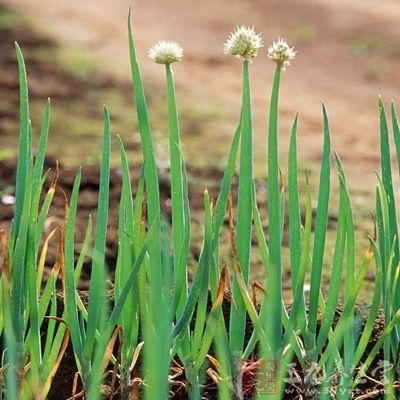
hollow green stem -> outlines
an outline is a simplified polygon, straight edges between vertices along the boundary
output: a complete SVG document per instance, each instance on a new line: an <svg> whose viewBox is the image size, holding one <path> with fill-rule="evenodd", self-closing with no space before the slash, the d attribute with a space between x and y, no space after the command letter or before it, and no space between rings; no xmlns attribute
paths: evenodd
<svg viewBox="0 0 400 400"><path fill-rule="evenodd" d="M180 150L179 126L174 85L172 73L170 65L166 64L167 95L168 99L169 139L170 161L171 197L172 207L172 220L173 242L173 247L175 274L175 286L181 287L181 300L186 299L187 285L186 260L181 260L180 257L182 246L184 242L184 209L183 188L182 165ZM178 305L178 315L182 312L183 305L181 301ZM181 283L178 286L177 280Z"/></svg>
<svg viewBox="0 0 400 400"><path fill-rule="evenodd" d="M252 204L253 171L252 150L252 125L249 74L249 60L243 60L243 81L242 104L241 133L240 163L239 174L238 204L236 238L237 244L238 258L246 284L248 283L251 240ZM246 315L244 303L241 296L237 280L235 280L233 287L233 294L236 304L236 308L232 305L230 316L230 342L232 351L235 357L240 357L243 350Z"/></svg>
<svg viewBox="0 0 400 400"><path fill-rule="evenodd" d="M281 242L280 203L280 192L278 150L278 101L281 70L281 66L277 64L271 96L269 121L268 138L268 210L269 232L269 259L266 297L267 307L269 311L265 323L265 330L268 342L271 352L267 357L276 357L281 347L282 337L282 317L281 302L282 298L281 269Z"/></svg>

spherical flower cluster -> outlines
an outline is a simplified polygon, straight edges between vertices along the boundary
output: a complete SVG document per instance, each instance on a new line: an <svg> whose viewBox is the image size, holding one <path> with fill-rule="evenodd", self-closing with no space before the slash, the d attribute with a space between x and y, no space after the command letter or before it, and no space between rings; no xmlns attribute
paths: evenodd
<svg viewBox="0 0 400 400"><path fill-rule="evenodd" d="M283 70L290 65L290 61L295 58L296 52L294 48L290 48L286 41L284 39L280 39L276 42L273 42L270 46L268 50L268 57L272 60L277 64L282 66Z"/></svg>
<svg viewBox="0 0 400 400"><path fill-rule="evenodd" d="M153 61L159 64L170 64L181 61L183 56L183 49L178 43L170 41L164 41L164 40L157 43L149 50L148 55Z"/></svg>
<svg viewBox="0 0 400 400"><path fill-rule="evenodd" d="M239 26L235 30L235 31L230 34L227 40L224 45L224 53L233 55L248 60L255 57L258 51L263 45L262 38L260 34L255 32L254 27Z"/></svg>

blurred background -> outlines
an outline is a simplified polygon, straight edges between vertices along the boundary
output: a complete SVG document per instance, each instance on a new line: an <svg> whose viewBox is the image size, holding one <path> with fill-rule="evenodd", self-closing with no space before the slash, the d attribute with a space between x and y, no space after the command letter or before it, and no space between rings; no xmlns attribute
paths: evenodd
<svg viewBox="0 0 400 400"><path fill-rule="evenodd" d="M268 126L267 110L274 66L266 56L268 44L282 36L298 51L296 59L283 75L280 103L280 131L281 167L285 175L289 132L295 113L299 113L299 155L301 168L310 170L313 183L317 182L322 143L321 101L325 103L330 119L333 145L342 158L348 177L358 229L366 234L373 230L368 211L374 208L375 169L379 168L379 124L377 101L378 93L383 96L386 105L399 98L400 82L400 3L396 0L258 0L130 0L0 0L0 163L0 193L2 200L0 221L7 220L12 200L12 181L18 138L18 81L13 41L18 40L26 57L31 103L31 114L34 135L37 140L42 113L47 97L52 99L52 121L49 143L50 166L57 158L66 170L74 171L77 166L97 166L99 161L103 102L109 106L113 132L121 135L129 151L131 165L140 165L140 148L131 89L126 20L131 5L136 46L145 84L162 181L168 187L168 158L164 69L147 58L147 50L159 39L178 41L185 50L183 62L174 65L184 156L188 164L193 208L201 207L201 191L206 186L217 189L233 133L239 117L241 97L241 64L239 60L223 54L223 42L236 25L252 25L262 34L265 46L251 66L251 80L253 100L255 175L260 183L266 176L266 134ZM118 166L117 150L114 145L113 165ZM335 198L333 198L332 221L333 227L335 222ZM64 180L71 180L65 171Z"/></svg>

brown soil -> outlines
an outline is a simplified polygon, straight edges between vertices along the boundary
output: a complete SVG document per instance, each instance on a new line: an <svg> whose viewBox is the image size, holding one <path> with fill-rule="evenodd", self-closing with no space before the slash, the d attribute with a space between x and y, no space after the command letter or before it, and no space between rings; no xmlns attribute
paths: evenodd
<svg viewBox="0 0 400 400"><path fill-rule="evenodd" d="M211 199L216 201L219 193L219 186L223 176L223 172L214 168L200 168L188 164L187 169L192 224L193 222L190 255L194 261L199 259L202 244L203 198L203 191L207 187ZM93 227L96 221L100 167L87 165L82 168L82 174L79 197L75 238L76 242L76 251L78 252L84 239L89 215L93 217ZM112 168L110 178L110 202L106 249L106 262L112 275L116 263L118 239L118 221L120 194L122 182L122 174L120 168ZM68 200L72 190L77 168L67 165L60 164L58 180L56 191L44 230L44 239L56 226L63 226L65 215L65 194ZM14 204L7 204L4 198L9 195L13 196L16 170L16 160L5 160L0 162L0 228L8 229L13 218ZM159 170L160 202L162 211L171 223L171 209L169 175L169 170ZM55 174L56 160L52 158L46 158L44 169L52 170L43 188L43 197L49 188ZM230 259L230 247L228 239L228 229L222 228L221 254L228 263ZM52 266L55 260L57 248L56 244L58 239L56 235L50 244L45 265ZM90 276L90 264L89 260L84 264L81 289L87 288ZM140 166L134 166L130 171L134 196L140 170ZM256 264L251 278L262 283L264 279L263 269ZM267 222L263 211L266 207L266 201L265 196L260 196L258 200L265 229L267 229ZM283 285L287 293L291 288L290 275L286 266ZM288 221L286 221L283 238L283 245L287 251L289 243ZM334 231L337 224L337 216L333 214L329 216L328 229ZM234 203L236 205L237 184L238 180L235 174L232 183L232 191ZM257 248L257 240L253 232L252 245ZM373 280L373 276L368 277Z"/></svg>
<svg viewBox="0 0 400 400"><path fill-rule="evenodd" d="M67 159L71 165L97 164L101 140L102 124L102 104L109 102L113 104L109 97L132 107L132 88L107 74L94 74L89 63L82 54L74 55L78 59L74 61L73 56L65 55L54 39L35 30L26 15L17 13L0 2L0 159L12 158L16 156L18 139L19 103L19 93L18 70L14 42L18 42L23 52L28 76L29 97L34 143L40 132L41 121L45 103L49 97L52 105L51 124L47 151L61 161ZM123 118L113 109L113 132L125 131L128 118ZM128 152L138 151L138 146L131 140L125 140ZM76 69L66 65L65 57L70 57L76 64ZM134 113L128 124L134 129Z"/></svg>
<svg viewBox="0 0 400 400"><path fill-rule="evenodd" d="M78 250L84 238L89 215L92 215L94 225L96 220L99 180L99 167L84 166L82 170L82 176L78 206L76 231L75 238ZM109 223L107 235L106 262L111 272L114 270L117 256L118 232L118 211L122 181L121 169L113 168L111 172L110 185L110 196ZM71 193L76 172L76 168L60 165L57 188L49 214L44 233L45 238L56 226L63 226L65 215L65 195L69 198ZM203 191L205 186L200 185L199 182L208 182L210 197L216 199L218 195L217 184L222 178L222 173L218 170L209 169L207 170L188 167L189 192L191 207L195 216L198 217L203 207ZM0 161L0 192L13 194L13 186L15 181L16 165L15 161ZM160 199L163 213L170 219L170 196L169 173L160 171ZM0 198L0 228L8 229L13 217L14 204L5 204ZM90 262L84 264L81 289L87 288L90 275ZM56 246L49 246L47 261L47 265L53 265L56 257ZM141 167L131 168L132 186L135 190ZM197 259L200 251L201 239L200 243L194 242L191 251L193 257ZM55 170L56 160L47 158L45 162L45 169ZM44 193L46 193L52 180L51 173L45 184ZM235 191L235 182L232 187ZM55 244L57 238L53 238Z"/></svg>
<svg viewBox="0 0 400 400"><path fill-rule="evenodd" d="M47 400L55 400L66 399L71 396L71 390L74 377L76 370L75 361L71 345L69 345L67 351L56 375ZM376 357L367 374L375 378L375 381L371 380L366 380L362 383L358 385L354 392L353 399L368 393L377 391L376 395L370 397L377 399L383 399L384 395L379 393L383 386L378 382L384 377L381 374L383 370L380 363L383 355L381 350ZM286 384L284 400L298 400L302 398L309 399L313 398L311 390L319 390L316 388L311 388L304 384L305 380L305 372L300 368L297 362L295 366L291 367L290 373L295 373L299 380L296 382ZM170 386L171 393L170 398L177 400L185 400L189 398L185 386L186 382L184 374L174 380L174 384ZM252 372L248 372L243 374L244 390L244 400L250 400L254 398L257 376ZM382 333L384 328L384 320L383 314L379 314L369 344L361 361L362 364ZM208 400L212 400L217 399L217 387L213 380L207 375L203 387L203 399ZM103 386L104 400L108 399L112 391L110 387L111 378L109 375ZM223 304L223 313L227 324L229 323L230 303L227 295ZM249 339L253 329L251 322L248 319L246 331L246 341ZM114 399L119 400L118 384L117 382L114 393ZM87 292L80 292L84 302L87 301ZM342 309L338 309L335 320L336 324ZM254 362L258 359L256 357L247 361L250 363ZM140 377L140 359L138 365ZM110 370L112 370L112 365L109 366Z"/></svg>
<svg viewBox="0 0 400 400"><path fill-rule="evenodd" d="M76 239L78 251L83 239L89 214L93 215L95 221L99 180L99 168L87 166L83 168L77 220ZM115 168L111 170L109 225L107 240L106 260L112 276L116 261L117 249L117 232L118 208L121 184L121 170ZM69 199L77 169L61 165L56 193L45 230L45 236L56 226L62 226L64 222L64 214L65 194ZM72 383L76 370L72 347L69 345L49 395L49 400L67 399L71 394ZM218 176L218 181L222 178L221 173L216 170L207 170L188 167L191 204L196 216L201 212L203 187L198 182L213 182L212 177ZM15 176L16 166L14 161L1 161L0 166L0 187L5 188L9 187L11 194ZM166 216L170 217L169 199L170 195L168 173L161 171L160 184L161 204ZM8 228L13 215L13 205L5 205L0 200L0 228ZM204 393L204 398L211 399L216 398L217 389L212 380L208 379L205 384ZM90 271L90 260L87 260L84 266L80 289L87 289L89 285ZM382 316L377 321L369 348L370 350L382 332L383 326ZM49 248L47 260L47 265L53 265L56 255L56 237L53 244ZM170 388L174 390L176 399L187 399L187 392L174 386ZM248 399L252 398L252 384L254 377L250 375L244 378L248 381L249 392ZM131 170L134 189L138 178L138 173L140 169L137 167ZM194 243L191 249L192 257L197 258L199 254L199 243ZM210 191L211 197L216 198L218 194L217 185L210 184ZM45 168L54 168L56 163L54 159L48 158L45 163ZM372 381L360 388L360 394L374 387ZM227 318L229 314L229 300L224 301L224 313ZM52 171L45 185L45 190L49 186L53 173ZM295 399L298 393L296 388L292 397L288 395L286 399ZM337 223L333 216L330 223L332 227ZM253 328L248 321L248 336ZM289 277L285 282L285 286L290 287ZM82 296L87 298L87 293L83 291ZM299 375L303 377L303 372L298 370ZM371 370L377 367L377 362L371 368ZM184 383L184 374L180 379ZM234 182L234 192L237 184ZM299 389L304 390L301 384Z"/></svg>
<svg viewBox="0 0 400 400"><path fill-rule="evenodd" d="M349 173L349 184L357 203L367 211L373 202L375 179L373 171L379 166L377 94L382 94L385 100L398 99L400 84L399 70L400 62L398 47L400 36L398 21L400 9L396 0L383 0L378 4L372 0L350 2L343 0L253 0L205 0L199 5L197 1L175 0L137 0L133 5L133 18L138 52L147 84L157 84L164 92L164 77L160 67L150 62L146 55L147 49L160 39L178 40L185 49L185 61L174 67L181 107L192 111L211 110L221 115L213 121L202 121L204 128L194 133L192 124L182 127L186 142L192 142L184 148L188 158L200 163L207 152L207 163L220 159L227 151L227 139L234 130L240 106L240 62L222 54L222 44L228 32L237 25L244 24L254 25L263 35L266 45L282 35L299 50L297 58L283 76L281 103L281 126L280 136L283 155L286 151L290 127L296 111L300 117L300 160L313 168L320 159L322 137L321 100L327 105L331 120L333 145L341 156ZM127 79L130 73L128 61L126 28L125 24L128 8L132 5L129 0L114 2L99 0L95 2L41 0L39 8L36 0L4 0L9 4L30 15L39 28L64 45L97 54L103 68ZM263 50L252 66L252 88L254 109L256 169L260 175L265 175L265 136L267 121L266 113L273 69Z"/></svg>

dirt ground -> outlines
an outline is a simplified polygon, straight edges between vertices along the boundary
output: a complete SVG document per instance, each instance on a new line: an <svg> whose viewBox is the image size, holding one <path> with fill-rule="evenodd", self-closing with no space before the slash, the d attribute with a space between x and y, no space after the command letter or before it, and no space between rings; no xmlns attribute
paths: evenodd
<svg viewBox="0 0 400 400"><path fill-rule="evenodd" d="M228 140L236 123L240 102L240 62L222 53L222 44L228 34L237 24L251 24L262 33L266 45L280 36L285 37L298 51L298 57L283 77L281 101L281 142L282 154L286 152L290 125L296 112L300 114L300 157L304 165L314 170L321 153L321 100L326 104L330 116L333 144L343 159L355 203L370 208L375 180L373 171L379 166L377 96L381 94L387 102L398 97L400 85L399 69L400 7L397 0L359 0L350 2L342 0L205 0L201 2L182 0L151 0L119 1L99 0L92 2L52 0L4 0L10 5L28 14L38 27L66 46L82 49L95 55L103 68L122 78L129 78L126 26L127 8L132 7L137 46L146 81L159 86L163 85L163 74L158 65L153 65L146 55L148 48L159 39L177 40L185 49L185 61L175 67L178 92L186 112L200 112L206 110L217 115L205 122L201 134L194 137L190 124L183 129L183 138L188 144L183 148L188 159L201 165L203 158L216 162L227 152ZM254 109L256 171L260 176L265 175L266 153L265 134L267 127L266 107L274 68L265 55L265 49L254 62L251 73Z"/></svg>
<svg viewBox="0 0 400 400"><path fill-rule="evenodd" d="M365 251L367 233L373 233L369 213L374 207L374 170L379 168L377 95L381 93L387 103L398 96L400 80L396 73L400 65L400 53L397 47L400 37L400 28L397 23L400 8L394 0L381 1L378 5L369 0L351 2L327 0L262 0L205 0L200 7L196 1L170 0L136 0L132 6L133 22L137 48L145 81L159 165L164 180L167 157L166 113L164 75L161 67L151 62L146 55L147 49L159 39L177 40L185 49L184 62L174 66L181 121L183 153L188 164L193 186L200 194L204 186L217 188L239 112L241 83L240 61L223 54L222 46L227 34L238 24L250 24L263 34L265 45L283 35L298 51L298 57L283 75L280 103L280 130L281 164L284 175L289 131L295 113L299 111L299 155L302 168L309 168L314 186L317 180L322 141L321 100L326 104L330 117L333 145L342 158L347 173L360 241L360 253ZM99 160L102 104L106 102L111 112L113 133L120 132L130 153L131 164L137 167L140 163L138 138L132 101L126 26L126 18L130 3L126 0L82 2L78 0L63 1L1 0L14 14L11 19L0 11L0 26L8 26L0 33L0 159L15 156L18 115L17 77L13 43L17 39L24 50L29 78L34 135L38 131L43 105L48 95L53 99L52 125L49 141L49 154L67 168L72 167L66 177L73 176L73 168L79 165L97 165ZM274 67L268 59L263 48L251 67L253 102L255 173L261 184L266 175L266 141L268 100ZM201 212L194 210L197 235L201 246ZM0 193L12 191L11 174L6 174ZM331 218L334 227L336 207L334 194L332 203ZM265 198L265 191L260 190L261 203ZM95 205L95 194L87 199ZM119 163L114 152L113 165ZM333 189L337 178L332 173ZM333 243L332 231L327 240Z"/></svg>

